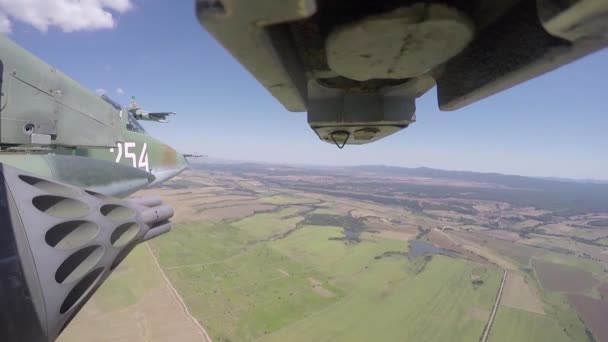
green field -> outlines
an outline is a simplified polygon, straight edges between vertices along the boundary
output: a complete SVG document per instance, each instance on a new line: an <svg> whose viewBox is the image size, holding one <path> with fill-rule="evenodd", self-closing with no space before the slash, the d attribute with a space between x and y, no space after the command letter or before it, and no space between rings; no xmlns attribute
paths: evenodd
<svg viewBox="0 0 608 342"><path fill-rule="evenodd" d="M109 312L135 304L147 290L158 287L163 281L162 277L154 263L145 245L140 245L135 248L116 269L111 275L105 283L101 286L92 299L97 307L105 312Z"/></svg>
<svg viewBox="0 0 608 342"><path fill-rule="evenodd" d="M590 272L597 276L601 276L605 274L604 269L600 263L591 260L569 255L567 255L550 252L542 255L539 259L570 266L576 267Z"/></svg>
<svg viewBox="0 0 608 342"><path fill-rule="evenodd" d="M553 342L568 341L572 341L572 339L562 331L561 327L552 319L545 315L528 312L503 306L501 306L498 312L488 340L490 342L507 342L516 341L520 342L529 341L549 341Z"/></svg>
<svg viewBox="0 0 608 342"><path fill-rule="evenodd" d="M277 195L269 197L265 197L261 199L262 202L272 204L280 204L284 205L289 204L295 204L314 203L318 203L319 201L314 199L298 197L291 196L285 195Z"/></svg>
<svg viewBox="0 0 608 342"><path fill-rule="evenodd" d="M312 211L311 214L321 214L332 215L336 215L338 214L336 210L330 207L326 208L318 208Z"/></svg>
<svg viewBox="0 0 608 342"><path fill-rule="evenodd" d="M489 342L506 341L589 341L585 328L577 314L571 307L566 296L557 292L541 291L541 297L544 304L545 315L525 311L500 305L497 315L488 340Z"/></svg>
<svg viewBox="0 0 608 342"><path fill-rule="evenodd" d="M383 259L379 262L371 264L364 272L341 276L335 281L347 289L347 296L338 303L268 336L267 341L322 341L398 341L406 340L419 341L445 341L450 340L477 341L485 323L475 319L469 314L474 307L490 310L493 292L499 281L499 275L496 271L487 272L486 284L476 290L471 286L470 277L474 269L467 263L443 257L435 257L420 274L411 273L405 261L394 258Z"/></svg>
<svg viewBox="0 0 608 342"><path fill-rule="evenodd" d="M397 340L437 341L454 340L478 340L485 322L470 315L473 308L491 310L502 272L492 266L482 266L462 260L440 256L410 260L402 255L374 258L388 251L405 252L408 246L402 241L383 239L364 233L356 244L327 239L342 237L342 229L338 227L310 226L301 227L284 238L265 242L259 242L293 224L302 218L280 219L290 214L283 212L257 215L232 224L209 225L203 224L179 225L171 233L154 241L152 245L163 267L195 316L202 322L215 341L244 341L257 339L263 341L302 341L321 340L342 341ZM471 275L480 274L485 284L473 288Z"/></svg>
<svg viewBox="0 0 608 342"><path fill-rule="evenodd" d="M267 214L259 214L246 218L234 223L235 226L244 230L250 235L255 238L262 239L278 234L283 233L293 227L304 218L293 215L298 212L296 209L288 208L275 213Z"/></svg>
<svg viewBox="0 0 608 342"><path fill-rule="evenodd" d="M311 290L308 278L322 279L322 274L288 258L265 244L247 244L255 238L238 228L227 225L210 226L200 225L176 226L173 232L154 244L159 251L161 263L169 266L166 271L188 305L192 313L204 323L207 330L217 341L229 340L236 341L249 340L278 329L284 325L296 320L340 299L342 291L328 284L322 285L334 295L326 298L318 295ZM170 251L177 247L184 260ZM194 233L196 238L180 238ZM178 260L185 266L174 267ZM193 264L196 259L199 263Z"/></svg>

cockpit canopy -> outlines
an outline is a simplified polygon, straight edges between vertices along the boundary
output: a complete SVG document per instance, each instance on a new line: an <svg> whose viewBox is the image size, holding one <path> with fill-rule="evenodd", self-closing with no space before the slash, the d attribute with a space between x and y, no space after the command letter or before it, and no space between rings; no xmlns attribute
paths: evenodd
<svg viewBox="0 0 608 342"><path fill-rule="evenodd" d="M127 115L127 119L126 126L127 130L138 133L147 134L143 127L134 116L131 112L123 108L120 104L113 100L108 97L108 96L104 94L100 96L102 99L111 105L117 110L119 111L122 122L122 116L125 112Z"/></svg>

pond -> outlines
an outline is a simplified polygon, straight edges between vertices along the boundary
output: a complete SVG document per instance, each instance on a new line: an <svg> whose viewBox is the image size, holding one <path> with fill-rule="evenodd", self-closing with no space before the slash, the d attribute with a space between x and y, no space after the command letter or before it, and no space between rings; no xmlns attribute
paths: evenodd
<svg viewBox="0 0 608 342"><path fill-rule="evenodd" d="M443 249L437 247L430 243L423 241L418 240L414 240L409 242L409 250L408 257L413 258L421 255L428 254L437 254L451 256L451 253Z"/></svg>

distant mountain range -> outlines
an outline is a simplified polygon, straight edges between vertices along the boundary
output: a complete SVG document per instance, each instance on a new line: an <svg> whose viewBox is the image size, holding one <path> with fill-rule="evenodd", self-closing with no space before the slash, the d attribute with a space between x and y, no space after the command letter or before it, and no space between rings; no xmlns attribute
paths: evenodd
<svg viewBox="0 0 608 342"><path fill-rule="evenodd" d="M569 182L582 183L603 184L608 184L608 180L588 179L575 179L556 177L537 177L545 180L562 181Z"/></svg>
<svg viewBox="0 0 608 342"><path fill-rule="evenodd" d="M554 177L536 177L511 175L496 173L488 173L469 171L456 171L436 169L426 167L410 168L394 166L378 165L362 165L344 168L360 171L374 172L386 174L415 176L422 177L457 179L471 181L496 183L497 182L501 183L506 181L524 184L533 181L544 180L554 182L568 182L581 183L604 184L608 184L608 180L582 179L574 179Z"/></svg>
<svg viewBox="0 0 608 342"><path fill-rule="evenodd" d="M199 164L195 168L211 171L216 170L247 174L256 172L278 176L343 176L345 182L355 182L360 185L367 182L377 182L384 177L394 190L399 188L404 192L437 196L442 198L451 196L468 197L473 199L505 201L523 206L532 206L561 212L565 215L575 215L591 212L605 212L608 207L608 182L600 181L587 181L556 178L539 178L510 175L464 171L449 171L423 167L417 168L410 168L380 165L336 166L295 165L248 162L218 163L208 162ZM406 177L409 176L462 181L470 185L449 186L442 182L423 184L415 182L396 182L386 177ZM474 184L484 183L490 186L481 187Z"/></svg>
<svg viewBox="0 0 608 342"><path fill-rule="evenodd" d="M608 180L588 179L575 179L556 177L535 177L470 171L459 171L436 169L425 167L410 168L406 167L383 165L330 166L326 165L300 164L282 164L234 160L215 158L206 158L194 163L229 165L248 165L252 166L257 165L266 168L272 167L277 168L288 168L324 170L340 170L349 171L368 172L385 175L408 176L453 179L471 181L503 184L508 183L512 185L525 186L538 181L580 183L608 185Z"/></svg>

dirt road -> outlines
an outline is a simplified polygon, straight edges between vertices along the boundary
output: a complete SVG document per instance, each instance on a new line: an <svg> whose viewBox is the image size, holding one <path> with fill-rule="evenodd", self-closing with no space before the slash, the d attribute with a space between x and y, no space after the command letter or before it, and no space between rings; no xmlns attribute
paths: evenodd
<svg viewBox="0 0 608 342"><path fill-rule="evenodd" d="M500 287L499 288L493 308L485 327L481 337L480 342L486 342L488 337L496 315L499 306L503 291L507 276L507 272L505 269L504 271Z"/></svg>
<svg viewBox="0 0 608 342"><path fill-rule="evenodd" d="M151 249L148 243L145 243L146 247L156 266L161 273L166 283L177 300L179 302L185 313L193 322L199 329L201 333L202 341L208 342L212 342L212 340L202 325L198 321L194 316L192 316L187 307L181 296L174 287L171 283L169 279L161 267L157 259Z"/></svg>

